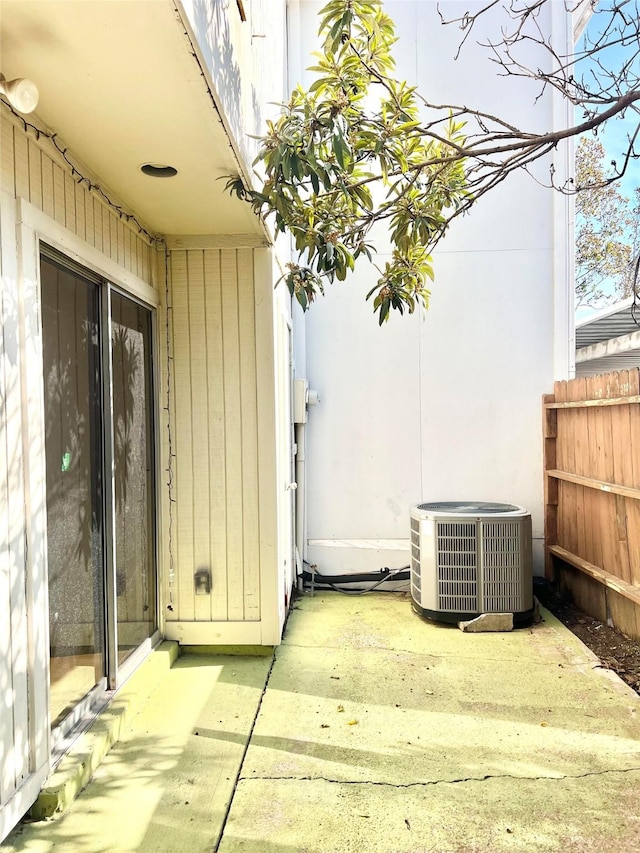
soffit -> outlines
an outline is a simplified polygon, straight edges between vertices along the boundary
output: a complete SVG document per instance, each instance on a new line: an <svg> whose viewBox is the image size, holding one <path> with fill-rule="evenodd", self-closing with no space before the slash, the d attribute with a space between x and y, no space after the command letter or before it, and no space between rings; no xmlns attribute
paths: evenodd
<svg viewBox="0 0 640 853"><path fill-rule="evenodd" d="M232 148L173 3L168 0L0 0L0 70L7 78L30 77L41 91L37 114L118 198L159 234L265 234L247 205L224 194L222 177L239 171ZM179 174L171 179L152 178L140 173L140 165L150 162L173 165Z"/></svg>

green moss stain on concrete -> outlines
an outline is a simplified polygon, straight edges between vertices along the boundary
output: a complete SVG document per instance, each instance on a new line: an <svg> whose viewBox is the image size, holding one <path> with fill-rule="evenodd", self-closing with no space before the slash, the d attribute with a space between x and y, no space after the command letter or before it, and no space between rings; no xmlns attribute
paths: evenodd
<svg viewBox="0 0 640 853"><path fill-rule="evenodd" d="M49 778L29 812L29 819L40 820L65 812L86 785L112 746L120 739L123 729L136 709L149 698L162 678L169 672L179 655L179 648L177 642L162 642L131 676L106 707L78 739Z"/></svg>
<svg viewBox="0 0 640 853"><path fill-rule="evenodd" d="M77 765L69 778L58 775L56 790L43 793L42 814L54 815L58 819L24 825L15 830L3 844L2 851L48 851L53 848L72 853L147 851L155 853L210 852L216 848L273 659L266 656L181 655L172 667L167 669L142 701L136 702L122 720L118 739L94 771L88 749L76 755ZM90 782L72 804L72 794L77 793L78 775L94 772ZM63 802L71 808L58 817Z"/></svg>

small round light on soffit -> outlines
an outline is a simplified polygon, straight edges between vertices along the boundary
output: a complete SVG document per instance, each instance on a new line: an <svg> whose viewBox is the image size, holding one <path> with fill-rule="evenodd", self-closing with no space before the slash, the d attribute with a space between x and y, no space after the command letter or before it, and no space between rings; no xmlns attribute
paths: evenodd
<svg viewBox="0 0 640 853"><path fill-rule="evenodd" d="M140 167L143 173L148 176L160 178L169 178L177 175L177 169L172 166L154 163L147 163Z"/></svg>

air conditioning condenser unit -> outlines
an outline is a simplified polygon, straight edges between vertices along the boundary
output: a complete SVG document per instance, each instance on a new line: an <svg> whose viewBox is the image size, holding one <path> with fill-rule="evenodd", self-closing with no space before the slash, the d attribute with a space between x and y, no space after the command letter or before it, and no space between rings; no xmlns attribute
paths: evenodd
<svg viewBox="0 0 640 853"><path fill-rule="evenodd" d="M418 504L411 509L411 591L414 610L432 619L448 622L466 621L484 613L512 613L515 625L530 624L534 611L532 570L532 549L531 516L523 507L511 504L483 502L436 502Z"/></svg>

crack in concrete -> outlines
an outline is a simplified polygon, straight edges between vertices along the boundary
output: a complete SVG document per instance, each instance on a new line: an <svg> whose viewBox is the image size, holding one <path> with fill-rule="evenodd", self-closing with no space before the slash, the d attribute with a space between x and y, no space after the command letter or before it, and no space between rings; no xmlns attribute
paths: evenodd
<svg viewBox="0 0 640 853"><path fill-rule="evenodd" d="M323 781L331 784L350 785L366 785L402 789L457 784L469 782L481 782L500 779L507 779L517 781L562 781L568 779L579 779L603 776L616 773L623 774L640 772L640 767L634 767L623 769L610 769L598 771L589 771L579 774L565 774L561 776L518 776L511 774L489 774L479 777L466 777L448 780L444 779L403 783L384 782L386 781L334 779L322 776L265 776L239 777L237 782L266 781Z"/></svg>
<svg viewBox="0 0 640 853"><path fill-rule="evenodd" d="M219 829L219 833L213 849L213 853L217 853L222 842L224 834L239 782L241 779L242 768L248 751L262 706L271 678L276 661L278 648L275 648L266 678L246 740L244 744L240 763L235 777L231 796L228 803Z"/></svg>

